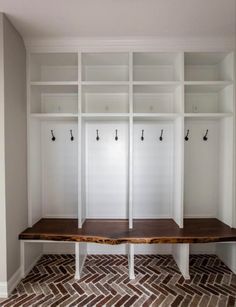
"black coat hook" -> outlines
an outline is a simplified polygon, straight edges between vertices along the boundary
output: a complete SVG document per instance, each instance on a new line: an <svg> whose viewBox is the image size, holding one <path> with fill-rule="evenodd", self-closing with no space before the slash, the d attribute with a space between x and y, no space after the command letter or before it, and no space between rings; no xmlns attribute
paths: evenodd
<svg viewBox="0 0 236 307"><path fill-rule="evenodd" d="M116 128L115 133L115 140L118 141L118 130Z"/></svg>
<svg viewBox="0 0 236 307"><path fill-rule="evenodd" d="M185 141L188 141L189 139L189 130L188 128L187 133L185 137Z"/></svg>
<svg viewBox="0 0 236 307"><path fill-rule="evenodd" d="M96 139L98 142L100 138L99 136L98 130L98 128L96 131L96 136L97 134Z"/></svg>
<svg viewBox="0 0 236 307"><path fill-rule="evenodd" d="M54 135L53 130L51 130L51 134L52 136L51 140L54 141L56 140L56 137Z"/></svg>
<svg viewBox="0 0 236 307"><path fill-rule="evenodd" d="M208 139L207 135L208 137L208 129L207 129L205 134L203 138L204 141L207 141Z"/></svg>
<svg viewBox="0 0 236 307"><path fill-rule="evenodd" d="M161 134L159 138L160 141L163 141L163 129L161 129Z"/></svg>
<svg viewBox="0 0 236 307"><path fill-rule="evenodd" d="M142 130L141 139L142 142L144 139L144 130Z"/></svg>
<svg viewBox="0 0 236 307"><path fill-rule="evenodd" d="M74 141L74 137L72 133L72 129L71 131L70 129L71 141Z"/></svg>

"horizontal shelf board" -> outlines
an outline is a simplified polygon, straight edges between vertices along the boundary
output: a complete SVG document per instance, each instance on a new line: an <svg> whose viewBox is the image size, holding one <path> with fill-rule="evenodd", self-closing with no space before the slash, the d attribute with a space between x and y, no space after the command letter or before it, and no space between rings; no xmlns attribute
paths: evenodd
<svg viewBox="0 0 236 307"><path fill-rule="evenodd" d="M184 219L184 228L182 229L171 219L146 219L134 220L133 225L133 229L129 229L129 224L128 220L101 219L87 220L84 223L82 229L78 229L78 219L42 219L32 227L28 228L19 235L19 239L24 240L47 240L60 241L83 242L90 242L108 244L138 243L142 244L161 243L196 243L219 242L227 242L236 240L236 229L233 229L216 219L212 218L201 219Z"/></svg>
<svg viewBox="0 0 236 307"><path fill-rule="evenodd" d="M78 85L78 81L33 81L29 83L32 85L30 86L37 86L48 85L46 86L55 85Z"/></svg>
<svg viewBox="0 0 236 307"><path fill-rule="evenodd" d="M107 120L112 119L110 120L119 119L128 119L130 115L128 114L130 113L82 113L82 118L88 120Z"/></svg>
<svg viewBox="0 0 236 307"><path fill-rule="evenodd" d="M83 85L102 85L104 86L107 85L129 85L129 81L83 81L81 82L83 87Z"/></svg>
<svg viewBox="0 0 236 307"><path fill-rule="evenodd" d="M189 118L221 118L233 116L233 113L186 113L185 112L184 117Z"/></svg>
<svg viewBox="0 0 236 307"><path fill-rule="evenodd" d="M212 85L206 84L199 84L189 85L185 85L185 94L202 94L217 93L224 89L225 88L229 86L231 86L231 82L230 84L226 83L228 84L216 84Z"/></svg>
<svg viewBox="0 0 236 307"><path fill-rule="evenodd" d="M233 83L233 81L184 81L184 85L204 85L219 86L224 87L230 85L234 84Z"/></svg>
<svg viewBox="0 0 236 307"><path fill-rule="evenodd" d="M173 113L134 113L133 116L134 119L139 119L150 120L154 119L167 120L171 120L175 119L180 116L181 116L181 114Z"/></svg>
<svg viewBox="0 0 236 307"><path fill-rule="evenodd" d="M78 118L78 114L70 113L31 113L31 116L32 118L45 119L76 119Z"/></svg>
<svg viewBox="0 0 236 307"><path fill-rule="evenodd" d="M181 84L181 82L177 81L132 81L133 85L156 85L171 86L169 85L174 86L180 86Z"/></svg>

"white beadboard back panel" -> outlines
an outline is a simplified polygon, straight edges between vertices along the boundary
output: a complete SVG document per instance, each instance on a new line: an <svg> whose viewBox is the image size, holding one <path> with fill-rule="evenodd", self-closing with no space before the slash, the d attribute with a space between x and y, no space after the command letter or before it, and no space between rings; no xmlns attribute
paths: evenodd
<svg viewBox="0 0 236 307"><path fill-rule="evenodd" d="M43 206L43 217L77 217L78 199L78 193L77 189L78 185L78 160L77 156L78 146L78 127L76 122L50 121L42 122L42 131L41 135L42 139L42 184ZM53 130L56 139L53 143L51 139L51 130ZM70 136L70 131L71 129L75 140L71 141Z"/></svg>
<svg viewBox="0 0 236 307"><path fill-rule="evenodd" d="M86 189L87 209L87 218L128 218L128 122L122 122L88 121L86 124L86 162L87 168L86 175L87 191ZM118 141L115 140L115 132L116 128L118 133ZM98 130L99 136L99 141L96 140L96 130Z"/></svg>
<svg viewBox="0 0 236 307"><path fill-rule="evenodd" d="M217 213L219 200L219 149L220 151L219 142L219 122L214 120L206 120L186 120L185 125L185 131L189 130L189 140L185 142L185 174L184 197L184 211L185 217L217 217ZM208 128L208 140L204 142L203 137Z"/></svg>
<svg viewBox="0 0 236 307"><path fill-rule="evenodd" d="M172 216L172 202L173 180L173 122L147 122L135 122L134 127L133 148L134 146L133 159L134 168L133 173L133 210L134 218L166 218ZM159 140L162 128L163 130L163 141ZM144 131L144 140L141 142L141 135L143 129Z"/></svg>

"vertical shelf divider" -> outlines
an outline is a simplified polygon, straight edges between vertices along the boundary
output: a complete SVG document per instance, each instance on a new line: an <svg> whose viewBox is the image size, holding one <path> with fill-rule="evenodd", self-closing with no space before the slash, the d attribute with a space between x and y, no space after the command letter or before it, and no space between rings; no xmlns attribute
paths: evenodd
<svg viewBox="0 0 236 307"><path fill-rule="evenodd" d="M174 196L173 203L173 216L175 221L181 229L183 227L184 203L183 199L184 195L184 55L183 51L180 55L180 67L181 71L180 74L181 76L180 80L181 84L180 85L181 89L180 98L180 116L175 121L175 127L174 131L175 135L175 149L176 157L174 175L175 181L174 185L173 198Z"/></svg>
<svg viewBox="0 0 236 307"><path fill-rule="evenodd" d="M82 93L81 89L82 89L81 83L82 71L82 64L81 53L79 50L78 55L78 228L82 228L83 221L82 214L83 199L82 196L82 114Z"/></svg>
<svg viewBox="0 0 236 307"><path fill-rule="evenodd" d="M129 51L129 196L128 200L129 212L129 228L132 229L133 227L133 53Z"/></svg>

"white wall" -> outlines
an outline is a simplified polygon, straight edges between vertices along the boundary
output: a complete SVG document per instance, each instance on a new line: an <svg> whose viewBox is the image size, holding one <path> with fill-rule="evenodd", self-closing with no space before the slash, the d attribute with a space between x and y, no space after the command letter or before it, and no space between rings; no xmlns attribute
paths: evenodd
<svg viewBox="0 0 236 307"><path fill-rule="evenodd" d="M26 52L23 40L4 14L3 19L4 43L4 79L5 111L5 168L6 198L6 220L7 242L7 274L8 280L20 266L20 243L18 239L19 233L24 230L27 226L27 145L26 141L27 137L26 104Z"/></svg>
<svg viewBox="0 0 236 307"><path fill-rule="evenodd" d="M0 12L0 235L0 247L1 251L0 256L0 284L6 281L7 270L6 269L6 221L5 216L6 218L5 187L5 151L4 128L4 68L3 39L3 16Z"/></svg>

